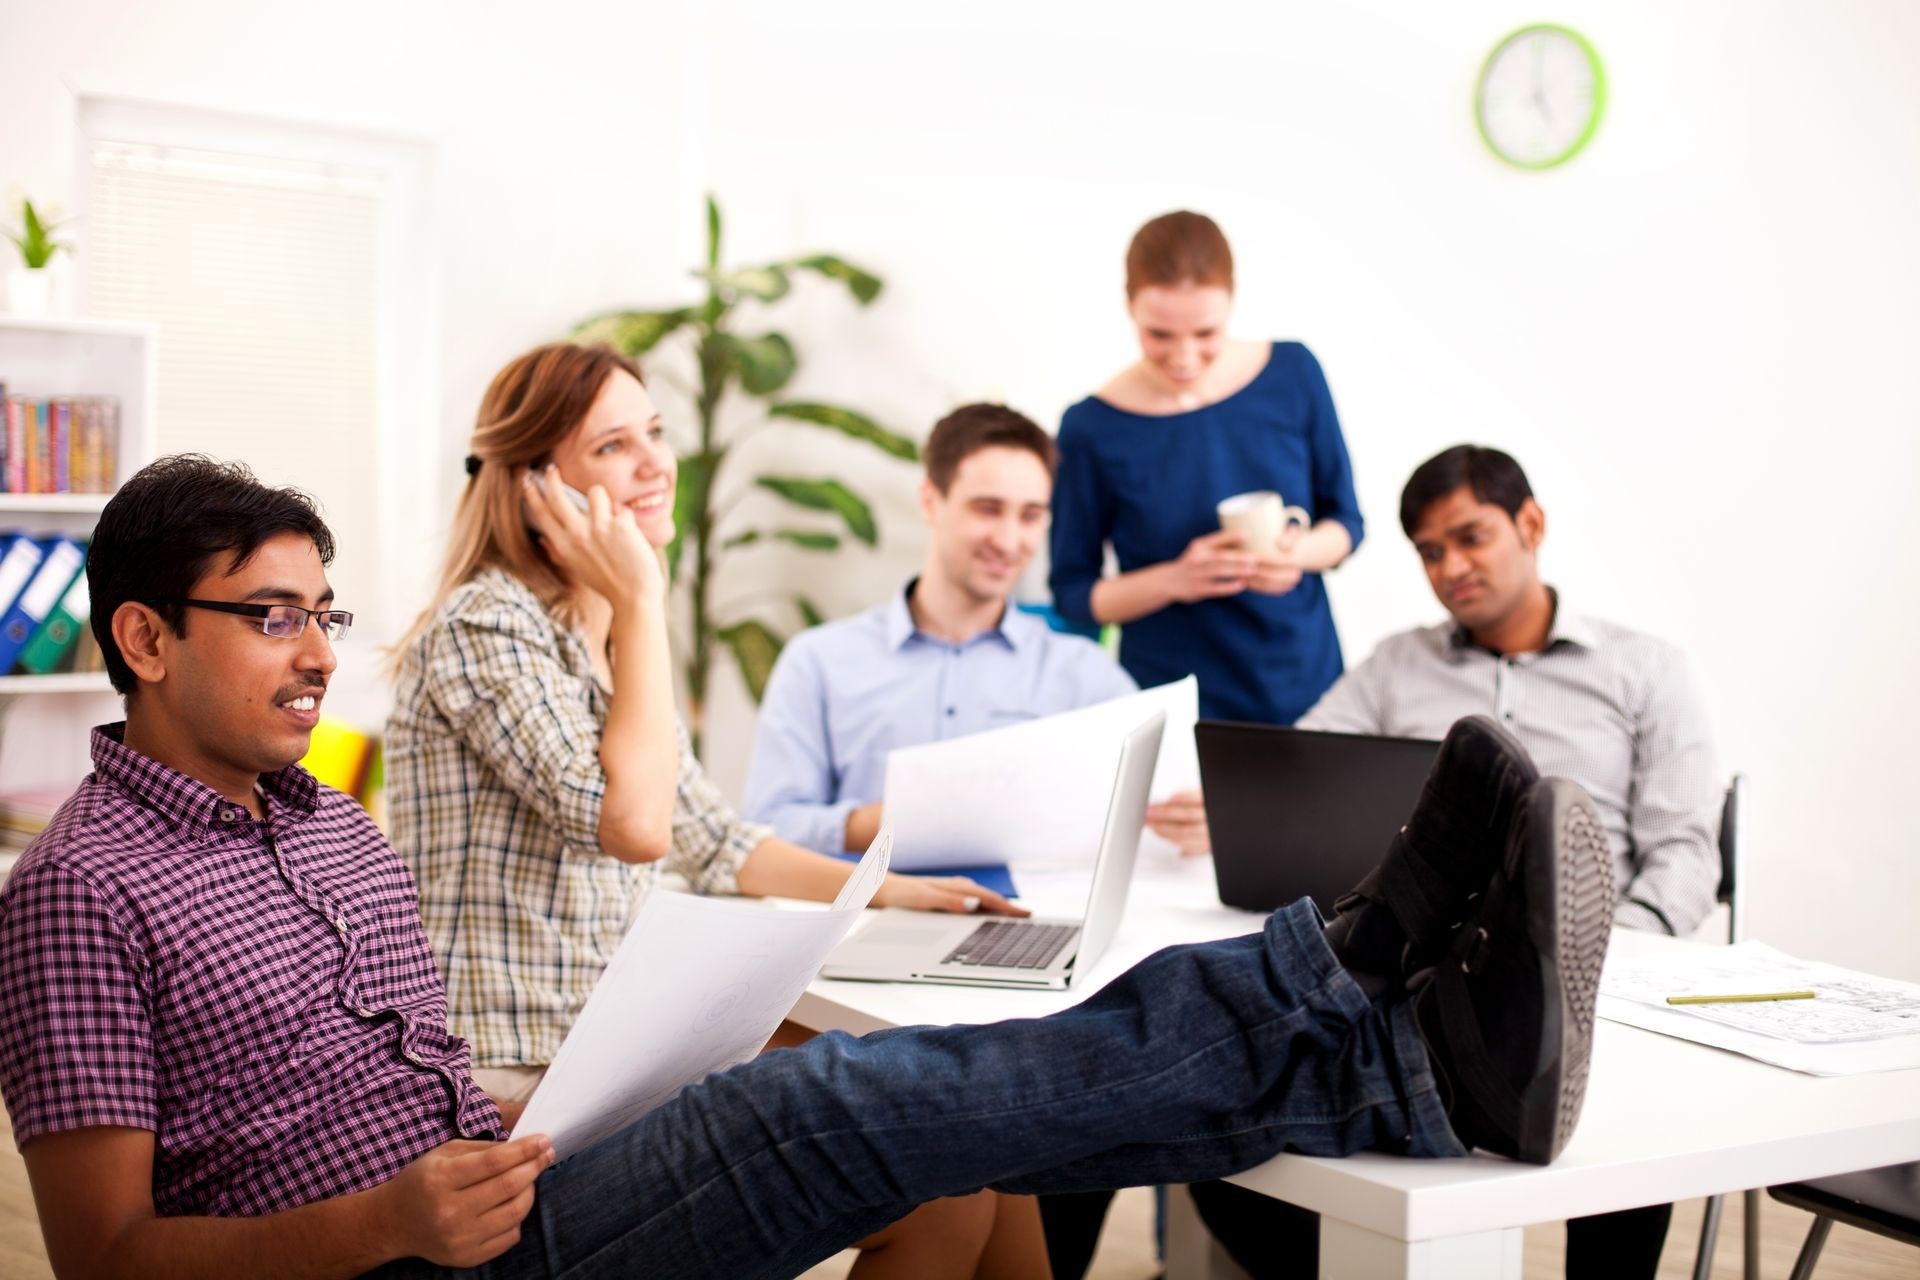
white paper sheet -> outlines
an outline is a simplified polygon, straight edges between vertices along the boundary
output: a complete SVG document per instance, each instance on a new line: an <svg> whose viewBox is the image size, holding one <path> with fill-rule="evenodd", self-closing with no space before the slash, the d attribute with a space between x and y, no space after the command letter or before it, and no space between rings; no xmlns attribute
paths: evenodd
<svg viewBox="0 0 1920 1280"><path fill-rule="evenodd" d="M1602 975L1599 1016L1721 1048L1809 1074L1836 1075L1920 1066L1920 986L1797 958L1755 941L1706 951L1609 960ZM1752 993L1812 989L1815 999L1674 1006L1666 1003L1668 996Z"/></svg>
<svg viewBox="0 0 1920 1280"><path fill-rule="evenodd" d="M884 828L856 867L835 903L826 910L778 910L748 902L657 891L648 897L514 1128L513 1136L546 1133L562 1160L624 1127L704 1076L747 1060L759 1051L875 894L889 867L892 832Z"/></svg>
<svg viewBox="0 0 1920 1280"><path fill-rule="evenodd" d="M1165 711L1167 720L1150 796L1157 799L1200 785L1193 729L1198 717L1197 682L1190 678L1076 710L955 739L895 750L889 754L884 794L887 821L896 834L895 869L928 870L984 864L1090 863L1098 849L1125 735L1156 712ZM1143 838L1142 853L1174 849L1149 831Z"/></svg>

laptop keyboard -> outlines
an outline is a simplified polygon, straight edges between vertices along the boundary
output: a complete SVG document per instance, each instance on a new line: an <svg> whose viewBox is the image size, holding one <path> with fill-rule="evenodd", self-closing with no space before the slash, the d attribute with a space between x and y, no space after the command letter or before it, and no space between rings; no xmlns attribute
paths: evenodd
<svg viewBox="0 0 1920 1280"><path fill-rule="evenodd" d="M1076 926L1032 923L1017 921L992 921L983 923L945 958L946 963L973 966L1031 969L1047 968L1079 930Z"/></svg>

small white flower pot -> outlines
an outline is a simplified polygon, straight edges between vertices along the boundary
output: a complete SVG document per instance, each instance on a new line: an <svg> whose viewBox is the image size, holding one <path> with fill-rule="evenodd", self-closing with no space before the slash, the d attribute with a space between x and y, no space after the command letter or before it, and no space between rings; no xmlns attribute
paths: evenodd
<svg viewBox="0 0 1920 1280"><path fill-rule="evenodd" d="M5 279L7 311L12 315L28 318L46 318L52 312L52 275L47 269L30 269L22 266L8 268Z"/></svg>

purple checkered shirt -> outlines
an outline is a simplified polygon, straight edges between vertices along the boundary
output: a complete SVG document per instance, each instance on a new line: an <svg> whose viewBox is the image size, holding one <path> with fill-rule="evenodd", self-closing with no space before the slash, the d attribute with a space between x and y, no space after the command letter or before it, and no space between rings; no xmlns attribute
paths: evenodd
<svg viewBox="0 0 1920 1280"><path fill-rule="evenodd" d="M264 823L208 787L125 746L118 724L94 730L94 770L18 863L0 895L0 1086L21 1146L42 1134L90 1126L146 1128L155 1134L153 1200L160 1215L256 1216L378 1185L428 1149L455 1137L501 1137L500 1114L470 1077L467 1044L447 1032L445 995L417 914L415 884L383 836L356 802L292 766L260 780L269 816Z"/></svg>

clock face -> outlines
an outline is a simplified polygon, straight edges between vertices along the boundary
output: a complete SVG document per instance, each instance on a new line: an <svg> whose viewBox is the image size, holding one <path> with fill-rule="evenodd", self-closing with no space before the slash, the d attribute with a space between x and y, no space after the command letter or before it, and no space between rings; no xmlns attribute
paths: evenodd
<svg viewBox="0 0 1920 1280"><path fill-rule="evenodd" d="M1595 132L1604 106L1605 82L1599 57L1583 37L1564 27L1537 24L1514 32L1497 46L1482 69L1476 93L1476 116L1482 136L1498 157L1520 168L1542 169L1561 164L1578 152Z"/></svg>

